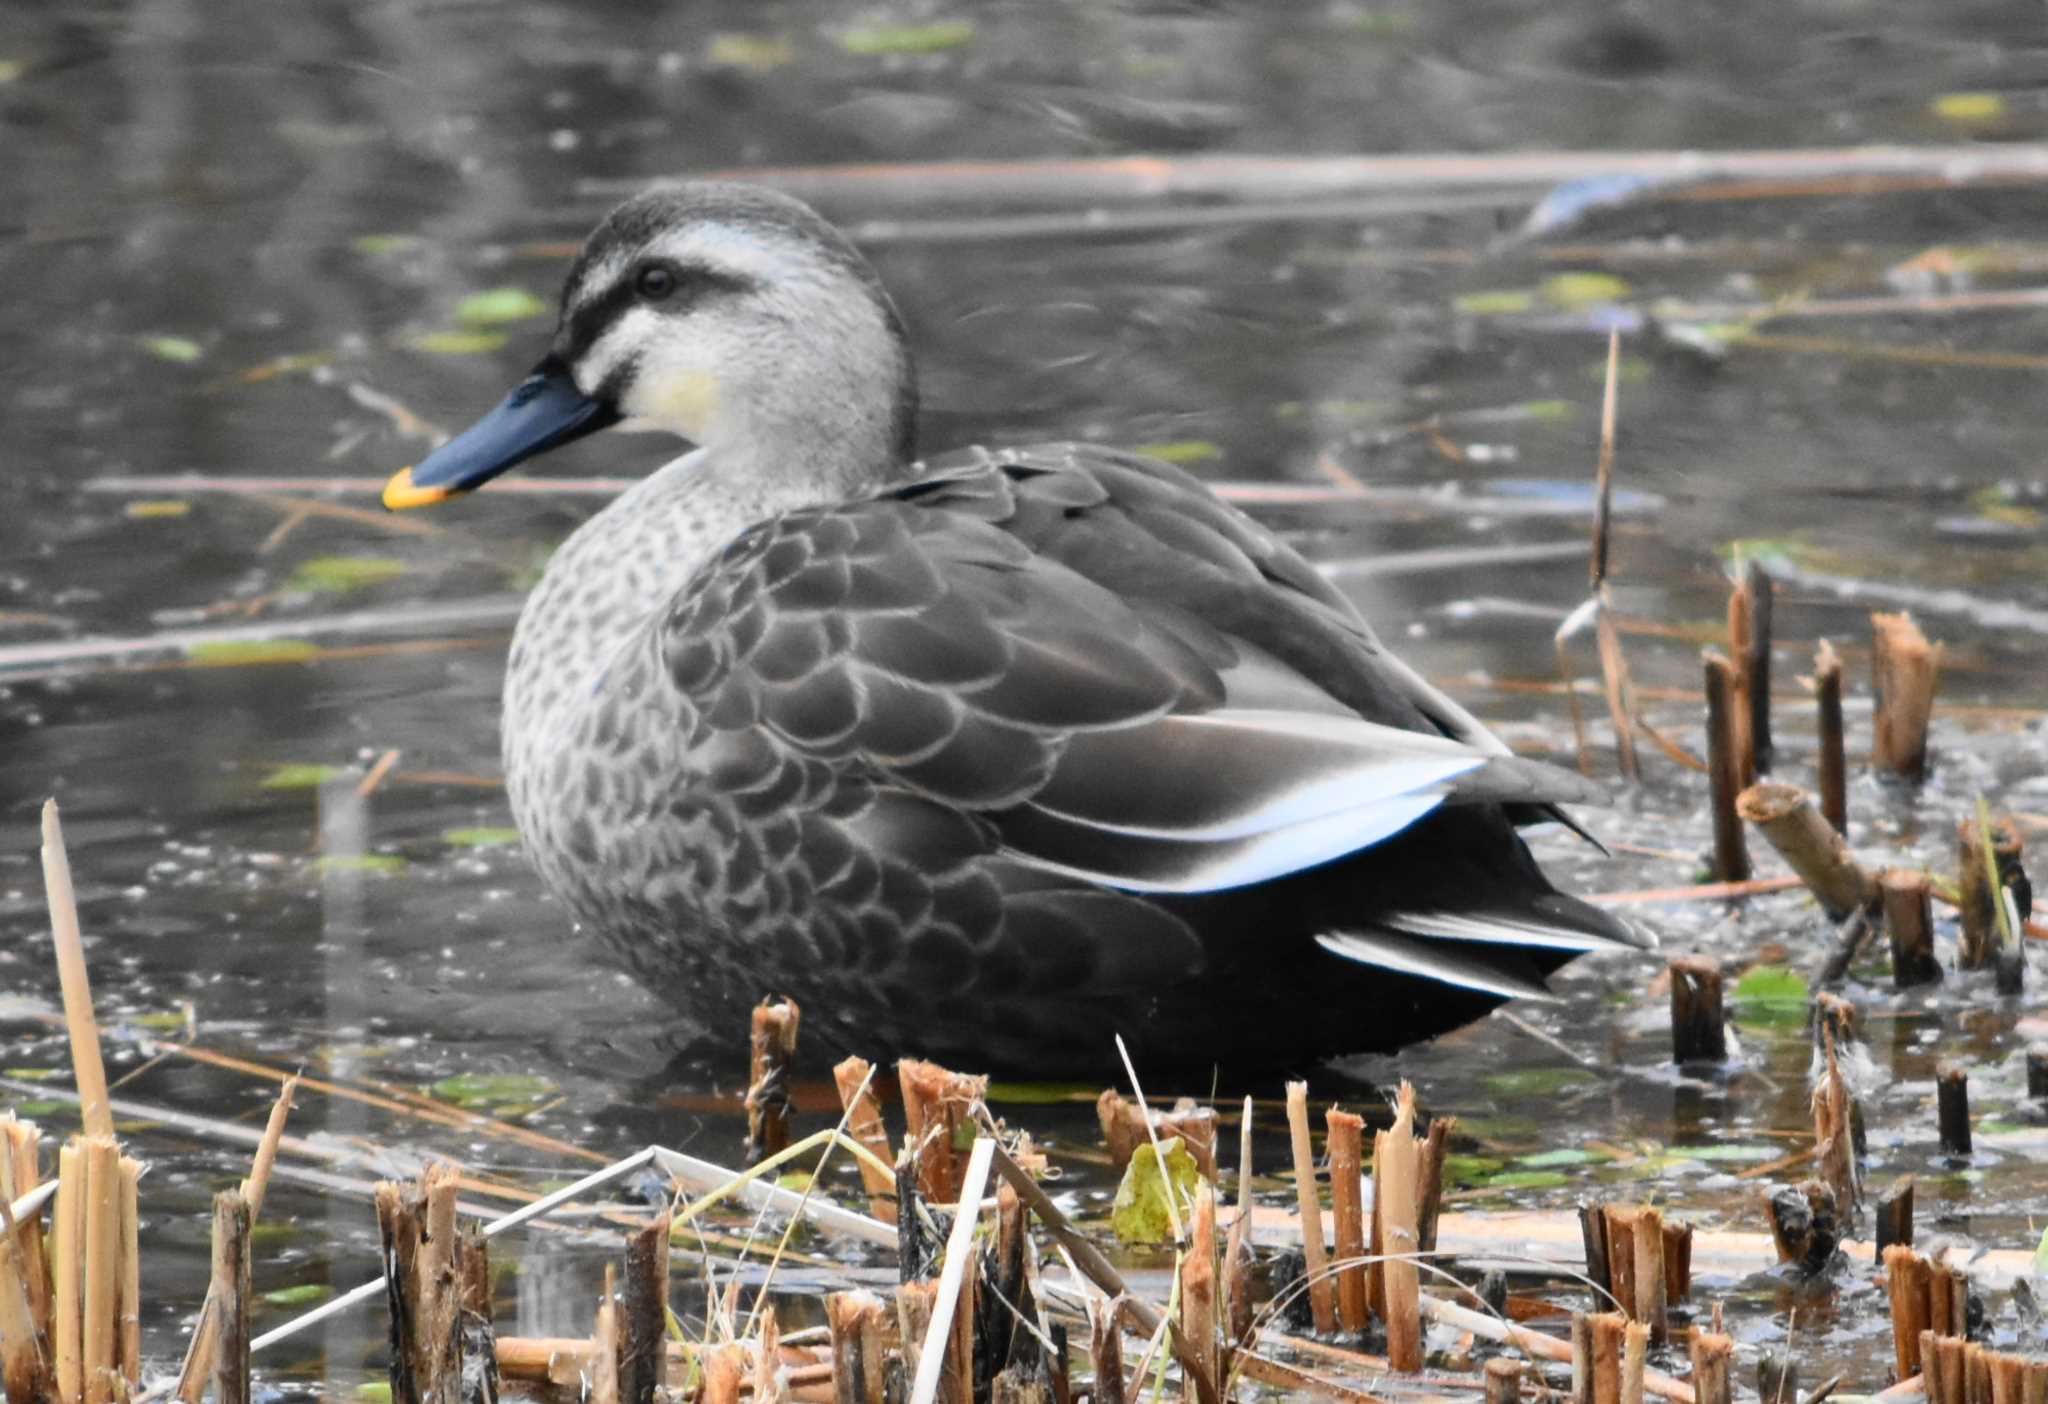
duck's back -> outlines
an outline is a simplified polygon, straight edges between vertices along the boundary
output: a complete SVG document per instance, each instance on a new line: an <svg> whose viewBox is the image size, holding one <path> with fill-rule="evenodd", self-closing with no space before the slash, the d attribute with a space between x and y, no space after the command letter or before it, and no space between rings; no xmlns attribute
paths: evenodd
<svg viewBox="0 0 2048 1404"><path fill-rule="evenodd" d="M1059 446L936 459L913 483L864 501L779 515L744 532L630 635L511 779L522 828L544 873L635 971L708 1020L722 1021L770 991L796 994L812 1024L867 1052L896 1047L1050 1071L1104 1066L1117 1030L1154 1061L1289 1061L1408 1042L1471 1019L1581 950L1632 939L1610 918L1550 889L1508 819L1581 796L1573 776L1517 760L1381 647L1347 604L1299 555L1175 468L1105 449Z"/></svg>

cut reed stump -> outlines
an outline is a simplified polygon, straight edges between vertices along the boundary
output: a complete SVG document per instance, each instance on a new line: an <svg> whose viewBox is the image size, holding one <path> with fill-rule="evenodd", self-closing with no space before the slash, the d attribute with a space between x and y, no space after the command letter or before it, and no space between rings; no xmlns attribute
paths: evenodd
<svg viewBox="0 0 2048 1404"><path fill-rule="evenodd" d="M665 1384L667 1326L669 1313L670 1215L665 1211L647 1228L628 1235L622 1308L617 1319L617 1356L621 1404L653 1404Z"/></svg>
<svg viewBox="0 0 2048 1404"><path fill-rule="evenodd" d="M989 1079L955 1073L930 1062L906 1058L897 1064L906 1122L906 1149L916 1163L917 1188L928 1200L949 1204L958 1199L965 1165L957 1149L963 1126L971 1126L974 1107L982 1101Z"/></svg>
<svg viewBox="0 0 2048 1404"><path fill-rule="evenodd" d="M1836 831L1846 835L1846 766L1842 696L1842 663L1832 644L1823 639L1817 649L1814 679L1817 708L1817 737L1818 743L1816 784L1822 814Z"/></svg>
<svg viewBox="0 0 2048 1404"><path fill-rule="evenodd" d="M393 1404L457 1404L465 1398L465 1375L475 1390L490 1379L493 1367L464 1359L471 1342L481 1349L489 1335L463 1329L465 1284L473 1279L476 1269L465 1270L465 1246L482 1240L458 1234L455 1213L456 1171L444 1164L436 1164L414 1185L380 1182L374 1192L385 1265L385 1292L390 1311L391 1383Z"/></svg>
<svg viewBox="0 0 2048 1404"><path fill-rule="evenodd" d="M1689 1345L1693 1369L1692 1379L1697 1404L1732 1404L1732 1363L1735 1342L1729 1336L1711 1332L1696 1332Z"/></svg>
<svg viewBox="0 0 2048 1404"><path fill-rule="evenodd" d="M1222 1378L1218 1345L1219 1331L1215 1194L1210 1184L1205 1180L1196 1186L1189 1249L1182 1261L1179 1283L1181 1317L1179 1328L1190 1355L1189 1370L1183 1382L1183 1397L1187 1404L1195 1404L1202 1392L1200 1380L1216 1383Z"/></svg>
<svg viewBox="0 0 2048 1404"><path fill-rule="evenodd" d="M2017 827L2008 819L1993 819L1988 844L1981 824L1968 818L1959 823L1957 849L1960 930L1957 952L1958 967L1965 969L1980 969L1993 964L2003 945L2005 890L2026 894L2030 905L2031 889L2023 867L2024 845Z"/></svg>
<svg viewBox="0 0 2048 1404"><path fill-rule="evenodd" d="M1752 871L1735 802L1744 785L1736 721L1739 703L1739 681L1734 666L1717 650L1707 649L1702 654L1707 704L1707 741L1711 808L1714 838L1714 876L1718 881L1735 882L1750 878Z"/></svg>
<svg viewBox="0 0 2048 1404"><path fill-rule="evenodd" d="M834 1079L846 1117L847 1133L885 1165L892 1159L878 1099L872 1087L873 1065L857 1056L850 1056L834 1067ZM897 1210L894 1178L864 1158L858 1161L860 1175L869 1199L871 1216L885 1223L896 1223Z"/></svg>
<svg viewBox="0 0 2048 1404"><path fill-rule="evenodd" d="M1332 1331L1337 1327L1332 1285L1326 1271L1327 1259L1321 1205L1308 1120L1306 1082L1295 1081L1286 1084L1286 1100L1298 1207L1301 1219L1304 1260L1314 1327L1320 1334Z"/></svg>
<svg viewBox="0 0 2048 1404"><path fill-rule="evenodd" d="M1745 783L1753 784L1757 775L1770 770L1773 749L1770 710L1773 581L1760 562L1749 558L1729 598L1729 642L1741 683L1743 707L1739 728Z"/></svg>
<svg viewBox="0 0 2048 1404"><path fill-rule="evenodd" d="M11 1232L0 1232L0 1387L9 1401L40 1401L51 1397L55 1384L48 1346L50 1302L40 1215L14 1224ZM0 1122L0 1204L11 1204L41 1183L36 1127L10 1117Z"/></svg>
<svg viewBox="0 0 2048 1404"><path fill-rule="evenodd" d="M2048 1044L2036 1043L2028 1046L2025 1052L2027 1095L2033 1100L2048 1100Z"/></svg>
<svg viewBox="0 0 2048 1404"><path fill-rule="evenodd" d="M1796 1361L1784 1354L1766 1350L1759 1358L1757 1368L1757 1379L1760 1404L1798 1404L1798 1369Z"/></svg>
<svg viewBox="0 0 2048 1404"><path fill-rule="evenodd" d="M1383 1265L1389 1365L1396 1371L1411 1373L1421 1370L1423 1363L1418 1270L1414 1256L1420 1248L1418 1231L1420 1148L1414 1136L1415 1097L1412 1085L1405 1081L1399 1085L1393 1126L1375 1137L1375 1182L1374 1211L1386 1257Z"/></svg>
<svg viewBox="0 0 2048 1404"><path fill-rule="evenodd" d="M1363 1331L1368 1324L1369 1314L1365 1263L1365 1227L1362 1203L1363 1120L1358 1115L1333 1108L1325 1114L1331 1178L1337 1269L1337 1316L1346 1331Z"/></svg>
<svg viewBox="0 0 2048 1404"><path fill-rule="evenodd" d="M1750 786L1736 798L1737 813L1761 830L1767 840L1814 894L1831 919L1838 920L1852 912L1871 908L1879 898L1878 878L1858 863L1841 834L1820 814L1805 791L1794 785L1766 782Z"/></svg>
<svg viewBox="0 0 2048 1404"><path fill-rule="evenodd" d="M1940 981L1941 970L1934 954L1931 886L1927 873L1916 869L1893 868L1885 871L1880 880L1884 914L1890 946L1894 987L1901 989Z"/></svg>
<svg viewBox="0 0 2048 1404"><path fill-rule="evenodd" d="M216 1302L217 1344L214 1354L213 1380L216 1404L247 1404L250 1398L249 1331L251 1214L248 1203L240 1190L228 1190L214 1196L210 1297Z"/></svg>
<svg viewBox="0 0 2048 1404"><path fill-rule="evenodd" d="M1928 730L1941 654L1940 646L1930 643L1908 614L1873 613L1872 679L1875 705L1873 762L1879 769L1904 779L1919 780L1926 772Z"/></svg>
<svg viewBox="0 0 2048 1404"><path fill-rule="evenodd" d="M1483 1370L1485 1404L1521 1404L1524 1368L1521 1362L1503 1357L1496 1357L1487 1361Z"/></svg>
<svg viewBox="0 0 2048 1404"><path fill-rule="evenodd" d="M1149 1144L1154 1136L1163 1142L1167 1137L1179 1137L1205 1179L1213 1183L1216 1178L1216 1126L1214 1109L1197 1105L1192 1099L1183 1098L1168 1112L1151 1112L1149 1134L1145 1109L1113 1089L1106 1089L1097 1100L1098 1121L1106 1146L1117 1169L1125 1169L1138 1148Z"/></svg>
<svg viewBox="0 0 2048 1404"><path fill-rule="evenodd" d="M789 1142L790 1081L800 1026L800 1008L794 1000L763 1000L752 1012L750 1024L750 1080L744 1103L749 1127L742 1162L749 1167L786 1148Z"/></svg>
<svg viewBox="0 0 2048 1404"><path fill-rule="evenodd" d="M1936 1080L1939 1145L1946 1156L1967 1159L1972 1153L1972 1148L1967 1071L1959 1066L1947 1066L1938 1070Z"/></svg>
<svg viewBox="0 0 2048 1404"><path fill-rule="evenodd" d="M1726 1063L1727 1053L1722 973L1717 963L1701 954L1675 957L1670 961L1670 990L1674 1062L1681 1065L1697 1063Z"/></svg>
<svg viewBox="0 0 2048 1404"><path fill-rule="evenodd" d="M1885 1251L1894 1244L1911 1249L1914 1241L1914 1212L1915 1180L1910 1174L1901 1178L1875 1205L1875 1251L1880 1265L1884 1260Z"/></svg>
<svg viewBox="0 0 2048 1404"><path fill-rule="evenodd" d="M1795 1187L1783 1187L1771 1193L1766 1202L1770 1230L1781 1262L1792 1264L1801 1276L1812 1277L1826 1270L1837 1250L1843 1233L1834 1192L1825 1182L1812 1178Z"/></svg>
<svg viewBox="0 0 2048 1404"><path fill-rule="evenodd" d="M1862 1197L1855 1159L1852 1098L1839 1065L1836 1036L1822 1015L1819 1030L1823 1056L1823 1071L1814 1088L1811 1099L1819 1177L1830 1189L1839 1215L1846 1220L1852 1218Z"/></svg>

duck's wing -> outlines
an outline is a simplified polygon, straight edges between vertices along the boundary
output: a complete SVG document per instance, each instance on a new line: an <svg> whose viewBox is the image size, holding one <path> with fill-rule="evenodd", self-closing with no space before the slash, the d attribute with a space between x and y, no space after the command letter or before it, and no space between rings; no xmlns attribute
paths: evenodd
<svg viewBox="0 0 2048 1404"><path fill-rule="evenodd" d="M1089 930L1113 930L1122 972L1137 980L1197 963L1187 929L1136 895L1209 893L1283 876L1376 844L1445 803L1583 799L1578 777L1447 737L1417 705L1402 678L1374 666L1384 652L1308 565L1195 484L1154 475L1145 460L1088 462L1064 450L1039 456L985 455L944 463L922 481L881 499L781 517L749 531L680 595L661 630L662 661L696 718L693 746L725 758L753 794L788 789L763 777L804 766L812 786L844 794L837 822L853 849L893 868L984 873L981 941L1020 903Z"/></svg>

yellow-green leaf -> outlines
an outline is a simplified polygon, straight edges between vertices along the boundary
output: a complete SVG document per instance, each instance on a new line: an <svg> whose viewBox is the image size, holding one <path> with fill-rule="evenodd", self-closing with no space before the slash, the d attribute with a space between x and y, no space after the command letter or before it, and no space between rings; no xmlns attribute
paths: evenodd
<svg viewBox="0 0 2048 1404"><path fill-rule="evenodd" d="M457 308L457 318L463 325L473 327L490 326L526 320L544 315L548 310L547 304L533 293L522 287L502 287L473 294L463 299Z"/></svg>
<svg viewBox="0 0 2048 1404"><path fill-rule="evenodd" d="M130 501L125 508L125 516L138 520L176 518L183 517L189 514L191 504L187 501L172 499Z"/></svg>
<svg viewBox="0 0 2048 1404"><path fill-rule="evenodd" d="M1201 1175L1192 1155L1177 1136L1160 1141L1157 1156L1150 1141L1137 1148L1117 1190L1111 1210L1111 1226L1121 1241L1133 1244L1159 1244L1172 1242L1174 1218L1165 1196L1174 1193L1176 1209L1191 1203ZM1183 1208L1179 1218L1185 1223L1187 1213ZM1160 1169L1163 1155L1165 1170Z"/></svg>
<svg viewBox="0 0 2048 1404"><path fill-rule="evenodd" d="M1502 289L1473 292L1460 295L1454 299L1454 308L1463 314L1476 316L1521 314L1530 311L1534 307L1535 296L1527 290Z"/></svg>
<svg viewBox="0 0 2048 1404"><path fill-rule="evenodd" d="M489 353L502 348L507 342L506 334L499 332L460 330L442 330L418 333L404 338L401 344L410 350L437 355L468 355Z"/></svg>
<svg viewBox="0 0 2048 1404"><path fill-rule="evenodd" d="M264 640L212 640L187 644L183 650L187 659L196 665L225 667L282 662L302 662L317 658L319 647L307 640L283 638Z"/></svg>
<svg viewBox="0 0 2048 1404"><path fill-rule="evenodd" d="M1618 301L1626 297L1630 290L1629 285L1619 277L1601 272L1576 271L1556 274L1544 280L1541 286L1542 298L1554 306L1569 309L1576 309Z"/></svg>
<svg viewBox="0 0 2048 1404"><path fill-rule="evenodd" d="M363 853L347 855L323 855L315 860L314 867L321 872L355 872L392 873L403 871L409 863L402 855L379 853Z"/></svg>
<svg viewBox="0 0 2048 1404"><path fill-rule="evenodd" d="M519 831L512 827L479 827L445 829L441 837L452 846L474 848L516 845L520 839Z"/></svg>
<svg viewBox="0 0 2048 1404"><path fill-rule="evenodd" d="M159 359L183 364L197 361L204 353L199 343L189 338L171 335L144 336L141 341L144 348Z"/></svg>
<svg viewBox="0 0 2048 1404"><path fill-rule="evenodd" d="M745 69L756 72L765 72L788 65L794 58L793 47L783 35L728 32L713 34L706 45L706 62L713 66Z"/></svg>
<svg viewBox="0 0 2048 1404"><path fill-rule="evenodd" d="M333 1294L333 1289L326 1284L309 1283L272 1290L262 1294L262 1301L272 1306L288 1308L310 1306L329 1299Z"/></svg>
<svg viewBox="0 0 2048 1404"><path fill-rule="evenodd" d="M970 42L976 33L974 24L964 19L920 24L878 24L859 27L842 32L839 37L840 44L847 52L860 55L912 54L928 54L960 47Z"/></svg>
<svg viewBox="0 0 2048 1404"><path fill-rule="evenodd" d="M315 763L288 763L274 766L258 787L268 790L295 790L316 788L341 773L341 767Z"/></svg>
<svg viewBox="0 0 2048 1404"><path fill-rule="evenodd" d="M1963 92L1940 95L1930 104L1934 114L1943 120L1961 124L1985 123L2002 118L2007 110L2005 99L2000 94L1984 92Z"/></svg>
<svg viewBox="0 0 2048 1404"><path fill-rule="evenodd" d="M463 1107L502 1106L509 1104L533 1105L554 1094L556 1085L544 1077L530 1074L462 1074L443 1079L432 1086L430 1091L437 1098Z"/></svg>
<svg viewBox="0 0 2048 1404"><path fill-rule="evenodd" d="M1177 465L1184 465L1221 459L1224 450L1213 442L1201 440L1179 440L1133 445L1132 452Z"/></svg>
<svg viewBox="0 0 2048 1404"><path fill-rule="evenodd" d="M286 586L289 590L324 593L344 593L384 583L405 573L409 566L402 559L382 557L323 556L306 560L297 567Z"/></svg>

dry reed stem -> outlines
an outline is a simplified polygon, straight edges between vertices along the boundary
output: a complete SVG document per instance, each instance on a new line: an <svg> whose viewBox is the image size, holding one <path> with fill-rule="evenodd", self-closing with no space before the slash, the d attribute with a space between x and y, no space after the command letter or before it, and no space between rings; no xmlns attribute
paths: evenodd
<svg viewBox="0 0 2048 1404"><path fill-rule="evenodd" d="M935 1404L942 1374L949 1381L948 1404L971 1404L971 1374L972 1288L968 1272L974 1261L972 1241L996 1146L994 1139L982 1136L974 1142L963 1174L933 1306L930 1328L922 1339L909 1404ZM963 1306L963 1291L968 1299Z"/></svg>
<svg viewBox="0 0 2048 1404"><path fill-rule="evenodd" d="M1852 1145L1852 1111L1850 1094L1839 1066L1834 1035L1824 1025L1822 1035L1825 1070L1812 1094L1811 1103L1820 1176L1831 1187L1844 1220L1851 1218L1861 1198Z"/></svg>
<svg viewBox="0 0 2048 1404"><path fill-rule="evenodd" d="M1712 1332L1696 1332L1689 1345L1693 1367L1693 1388L1696 1404L1730 1404L1732 1397L1731 1367L1734 1348L1734 1341L1728 1336Z"/></svg>
<svg viewBox="0 0 2048 1404"><path fill-rule="evenodd" d="M1650 1205L1638 1210L1634 1219L1632 1245L1634 1298L1628 1309L1633 1319L1648 1329L1660 1345L1669 1339L1666 1288L1666 1267L1664 1259L1665 1228L1660 1210Z"/></svg>
<svg viewBox="0 0 2048 1404"><path fill-rule="evenodd" d="M739 1404L743 1387L750 1373L750 1363L747 1350L736 1342L716 1348L703 1358L703 1378L700 1398L702 1404ZM615 1387L608 1402L601 1387L602 1370L600 1366L599 1378L593 1380L590 1395L591 1404L618 1404Z"/></svg>
<svg viewBox="0 0 2048 1404"><path fill-rule="evenodd" d="M19 1218L15 1224L14 1241L26 1288L30 1317L43 1336L46 1365L50 1339L51 1289L47 1247L38 1209L36 1218ZM38 1129L33 1123L17 1120L10 1114L0 1121L0 1161L9 1162L14 1190L9 1197L9 1212L15 1212L14 1205L43 1186Z"/></svg>
<svg viewBox="0 0 2048 1404"><path fill-rule="evenodd" d="M1568 1364L1575 1358L1572 1343L1426 1293L1421 1299L1421 1311L1425 1319L1450 1326L1489 1341L1512 1345L1534 1358ZM1680 1404L1694 1404L1693 1389L1684 1382L1654 1371L1645 1371L1645 1393Z"/></svg>
<svg viewBox="0 0 2048 1404"><path fill-rule="evenodd" d="M19 1193L12 1141L0 1142L0 1386L8 1400L23 1403L49 1398L53 1382L42 1326L38 1323L30 1294L30 1266L22 1246L32 1234L40 1246L40 1223L32 1220L16 1224L8 1207ZM17 1124L9 1122L6 1129L11 1133Z"/></svg>
<svg viewBox="0 0 2048 1404"><path fill-rule="evenodd" d="M111 1137L86 1137L81 1148L85 1164L83 1340L82 1353L83 1397L87 1404L107 1404L115 1397L112 1383L119 1359L118 1309L121 1277L120 1149Z"/></svg>
<svg viewBox="0 0 2048 1404"><path fill-rule="evenodd" d="M1933 948L1931 885L1927 873L1918 869L1892 868L1881 874L1880 886L1893 970L1893 984L1899 988L1940 981L1941 973Z"/></svg>
<svg viewBox="0 0 2048 1404"><path fill-rule="evenodd" d="M834 1067L834 1078L847 1120L847 1133L885 1163L890 1159L889 1143L877 1098L872 1089L872 1064L856 1056L850 1056ZM895 1224L897 1212L893 1177L866 1159L857 1158L861 1179L868 1195L872 1216L885 1223Z"/></svg>
<svg viewBox="0 0 2048 1404"><path fill-rule="evenodd" d="M644 1229L627 1237L623 1299L619 1319L620 1335L616 1346L619 1363L619 1387L622 1404L654 1404L666 1387L666 1348L669 1296L671 1215L665 1211ZM764 1322L773 1318L772 1304L764 1309Z"/></svg>
<svg viewBox="0 0 2048 1404"><path fill-rule="evenodd" d="M1621 1386L1621 1369L1625 1335L1629 1322L1625 1315L1617 1312L1594 1314L1589 1321L1592 1344L1592 1371L1594 1404L1620 1404Z"/></svg>
<svg viewBox="0 0 2048 1404"><path fill-rule="evenodd" d="M208 1299L217 1303L217 1348L210 1374L217 1404L248 1404L250 1396L249 1334L250 1284L250 1233L252 1216L245 1195L239 1190L228 1190L215 1195L212 1236L211 1277Z"/></svg>
<svg viewBox="0 0 2048 1404"><path fill-rule="evenodd" d="M1213 1385L1222 1377L1219 1369L1216 1253L1215 1196L1212 1187L1205 1180L1197 1185L1191 1216L1191 1238L1179 1270L1181 1333L1188 1343L1192 1365L1183 1378L1183 1398L1191 1402L1200 1397L1203 1379Z"/></svg>
<svg viewBox="0 0 2048 1404"><path fill-rule="evenodd" d="M1895 1244L1885 1249L1882 1257L1886 1280L1895 1353L1895 1373L1901 1381L1917 1374L1921 1367L1921 1333L1929 1329L1928 1304L1930 1271L1928 1261L1908 1246Z"/></svg>
<svg viewBox="0 0 2048 1404"><path fill-rule="evenodd" d="M113 1120L85 959L73 883L56 801L46 800L42 810L42 864L66 1022L85 1135L112 1138Z"/></svg>
<svg viewBox="0 0 2048 1404"><path fill-rule="evenodd" d="M1735 805L1736 796L1742 787L1734 721L1737 714L1736 677L1732 664L1718 652L1708 648L1702 655L1707 701L1707 729L1710 773L1710 794L1714 836L1715 876L1725 882L1739 882L1751 877L1751 867Z"/></svg>
<svg viewBox="0 0 2048 1404"><path fill-rule="evenodd" d="M1818 750L1816 783L1822 814L1839 833L1846 834L1846 772L1844 726L1842 708L1842 662L1829 640L1822 640L1818 646L1815 664Z"/></svg>
<svg viewBox="0 0 2048 1404"><path fill-rule="evenodd" d="M972 1111L985 1094L988 1078L956 1074L931 1062L906 1058L897 1064L907 1127L905 1149L916 1159L919 1192L932 1202L945 1203L959 1198L964 1168L954 1147L961 1126L971 1123Z"/></svg>
<svg viewBox="0 0 2048 1404"><path fill-rule="evenodd" d="M1297 1081L1286 1084L1286 1101L1302 1239L1313 1321L1317 1332L1327 1334L1337 1327L1332 1285L1326 1271L1328 1259L1325 1244L1323 1219L1308 1121L1306 1082Z"/></svg>
<svg viewBox="0 0 2048 1404"><path fill-rule="evenodd" d="M1360 1116L1331 1107L1326 1113L1326 1139L1329 1156L1335 1233L1336 1278L1337 1315L1342 1328L1353 1332L1365 1329L1369 1319L1367 1279L1364 1261L1366 1246L1361 1187L1363 1122Z"/></svg>
<svg viewBox="0 0 2048 1404"><path fill-rule="evenodd" d="M83 1396L83 1258L85 1235L86 1163L79 1138L73 1138L60 1149L58 1184L51 1231L53 1359L61 1404L78 1404Z"/></svg>
<svg viewBox="0 0 2048 1404"><path fill-rule="evenodd" d="M1872 678L1875 701L1873 761L1879 768L1908 779L1920 779L1926 771L1928 726L1942 653L1940 645L1931 645L1908 613L1876 613L1872 615L1873 637Z"/></svg>
<svg viewBox="0 0 2048 1404"><path fill-rule="evenodd" d="M1419 1276L1414 1255L1421 1249L1418 1229L1419 1197L1419 1147L1414 1134L1415 1100L1413 1086L1404 1080L1398 1088L1394 1123L1376 1139L1379 1173L1375 1183L1375 1210L1381 1226L1387 1259L1383 1262L1389 1359L1393 1369L1407 1374L1421 1370L1423 1362L1419 1300Z"/></svg>
<svg viewBox="0 0 2048 1404"><path fill-rule="evenodd" d="M764 999L752 1012L750 1022L750 1080L744 1103L749 1129L742 1163L748 1164L785 1149L789 1140L789 1081L800 1030L800 1008L794 1000L771 1001Z"/></svg>
<svg viewBox="0 0 2048 1404"><path fill-rule="evenodd" d="M139 1385L141 1374L139 1199L140 1162L124 1154L118 1161L119 1185L118 1221L119 1225L119 1273L116 1314L118 1368L121 1379L127 1382L129 1394Z"/></svg>
<svg viewBox="0 0 2048 1404"><path fill-rule="evenodd" d="M1816 809L1805 791L1796 786L1771 781L1748 786L1735 800L1740 817L1757 826L1777 852L1808 886L1832 919L1839 920L1851 912L1868 909L1880 899L1877 877L1857 861L1841 834Z"/></svg>
<svg viewBox="0 0 2048 1404"><path fill-rule="evenodd" d="M2003 898L2001 889L2023 874L2024 840L2017 826L2006 816L1991 820L1988 841L1983 823L1974 818L1958 822L1956 850L1959 930L1956 962L1962 969L1981 969L1993 964L2004 945Z"/></svg>

